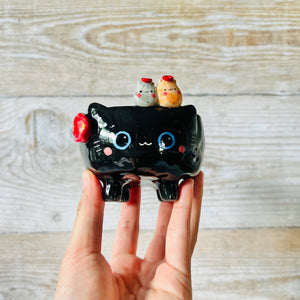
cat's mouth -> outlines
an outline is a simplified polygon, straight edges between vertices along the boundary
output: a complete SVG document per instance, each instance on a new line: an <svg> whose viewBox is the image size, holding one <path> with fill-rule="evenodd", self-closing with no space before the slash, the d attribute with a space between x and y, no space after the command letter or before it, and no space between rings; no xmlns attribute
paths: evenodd
<svg viewBox="0 0 300 300"><path fill-rule="evenodd" d="M151 146L152 144L152 142L149 143L145 142L143 143L139 143L140 146Z"/></svg>

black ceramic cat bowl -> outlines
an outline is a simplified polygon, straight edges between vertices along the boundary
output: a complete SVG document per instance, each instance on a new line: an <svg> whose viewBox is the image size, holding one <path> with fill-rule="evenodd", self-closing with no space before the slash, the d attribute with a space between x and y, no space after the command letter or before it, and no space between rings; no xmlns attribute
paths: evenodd
<svg viewBox="0 0 300 300"><path fill-rule="evenodd" d="M147 107L137 106L128 106L106 107L96 102L89 105L88 114L79 114L74 118L73 129L75 141L80 142L80 148L85 164L98 178L102 184L104 201L128 201L130 197L130 186L132 182L137 182L142 178L147 178L156 184L158 199L162 201L173 201L179 198L179 180L194 176L199 173L203 156L205 142L202 122L194 106L190 105L169 108L156 105Z"/></svg>

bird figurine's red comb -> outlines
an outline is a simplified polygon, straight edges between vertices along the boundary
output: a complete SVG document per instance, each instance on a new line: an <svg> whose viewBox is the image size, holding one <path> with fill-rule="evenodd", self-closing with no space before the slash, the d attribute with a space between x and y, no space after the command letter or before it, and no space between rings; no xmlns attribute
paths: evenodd
<svg viewBox="0 0 300 300"><path fill-rule="evenodd" d="M152 83L152 79L150 78L141 78L141 81L145 83Z"/></svg>
<svg viewBox="0 0 300 300"><path fill-rule="evenodd" d="M165 75L161 77L163 78L162 79L166 81L171 81L175 78L173 76L169 75Z"/></svg>

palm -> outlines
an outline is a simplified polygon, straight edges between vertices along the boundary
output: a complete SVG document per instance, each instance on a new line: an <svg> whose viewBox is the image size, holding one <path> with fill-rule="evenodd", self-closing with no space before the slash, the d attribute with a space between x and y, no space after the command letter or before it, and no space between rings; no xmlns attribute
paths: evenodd
<svg viewBox="0 0 300 300"><path fill-rule="evenodd" d="M115 258L111 263L112 271L116 280L120 285L118 286L120 295L122 295L121 299L130 299L131 294L134 299L146 299L144 298L162 299L160 296L184 294L185 292L190 290L190 276L183 275L177 270L163 261L155 262L150 262L144 259L141 259L133 255L122 255ZM186 297L185 300L191 297ZM181 283L178 282L179 279Z"/></svg>
<svg viewBox="0 0 300 300"><path fill-rule="evenodd" d="M72 279L77 287L82 286L88 293L83 297L93 299L93 295L102 295L104 299L108 295L113 299L161 299L165 296L174 296L188 293L190 289L190 277L184 275L163 261L159 262L149 262L132 255L121 255L117 257L109 264L101 254L97 253L80 259L78 264L73 264L73 275ZM189 299L192 295L188 295L183 299ZM77 291L73 297L76 298Z"/></svg>
<svg viewBox="0 0 300 300"><path fill-rule="evenodd" d="M136 187L131 189L132 194L130 202L123 204L119 223L114 242L110 264L101 253L101 238L102 224L104 205L101 196L100 187L98 181L95 177L91 178L92 188L88 197L95 200L88 207L83 203L84 194L80 203L69 247L62 263L55 299L176 299L192 299L191 288L190 259L196 242L200 213L202 193L202 173L195 180L195 188L193 188L192 179L183 185L179 202L174 203L162 203L159 210L156 228L153 238L143 259L136 256L139 225L140 189Z"/></svg>

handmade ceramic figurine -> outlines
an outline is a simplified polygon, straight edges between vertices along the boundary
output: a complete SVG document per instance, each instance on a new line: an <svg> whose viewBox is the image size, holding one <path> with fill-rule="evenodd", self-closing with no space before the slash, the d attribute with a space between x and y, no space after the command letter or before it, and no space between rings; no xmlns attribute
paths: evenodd
<svg viewBox="0 0 300 300"><path fill-rule="evenodd" d="M160 106L167 107L178 107L181 105L182 101L182 96L181 92L176 83L176 80L170 75L164 75L159 81L157 85L158 95L158 101Z"/></svg>
<svg viewBox="0 0 300 300"><path fill-rule="evenodd" d="M101 182L103 187L103 197L105 201L128 201L130 197L130 184L134 182L139 183L141 178L147 178L155 183L159 200L164 201L170 201L177 200L179 196L179 180L189 177L195 176L200 170L205 144L203 127L200 116L198 115L194 106L190 105L173 108L168 108L157 106L146 107L138 106L129 106L107 107L97 103L89 104L88 114L79 114L75 117L73 125L73 133L75 137L75 141L80 142L80 147L86 167L93 171Z"/></svg>
<svg viewBox="0 0 300 300"><path fill-rule="evenodd" d="M135 104L138 106L146 107L151 106L153 106L157 104L157 98L156 89L153 82L151 78L141 78L141 80L137 83L137 87L135 92L134 95Z"/></svg>

